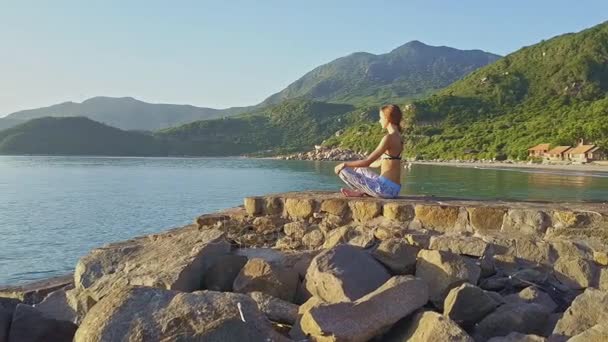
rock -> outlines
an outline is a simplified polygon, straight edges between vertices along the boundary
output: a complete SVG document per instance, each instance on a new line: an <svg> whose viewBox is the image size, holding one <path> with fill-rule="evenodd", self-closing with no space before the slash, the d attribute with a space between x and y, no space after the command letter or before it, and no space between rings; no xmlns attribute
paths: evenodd
<svg viewBox="0 0 608 342"><path fill-rule="evenodd" d="M479 287L465 283L451 290L446 297L444 304L444 315L464 326L471 326L479 321L498 307L502 303L496 301L493 297Z"/></svg>
<svg viewBox="0 0 608 342"><path fill-rule="evenodd" d="M395 276L374 291L354 302L345 302L329 304L321 304L304 313L301 320L302 330L307 334L311 335L313 340L352 341L350 342L367 341L383 332L397 321L413 312L424 305L428 299L427 285L423 281L412 276Z"/></svg>
<svg viewBox="0 0 608 342"><path fill-rule="evenodd" d="M301 221L293 221L295 222L291 222L284 224L283 229L284 233L288 236L297 239L302 239L303 236L308 232L309 228L309 224L305 222Z"/></svg>
<svg viewBox="0 0 608 342"><path fill-rule="evenodd" d="M600 269L598 280L598 287L599 289L604 291L608 291L608 269L607 267L603 267L605 268Z"/></svg>
<svg viewBox="0 0 608 342"><path fill-rule="evenodd" d="M77 315L74 309L69 305L65 290L57 290L46 297L41 303L34 305L35 308L44 316L48 318L75 323L77 322Z"/></svg>
<svg viewBox="0 0 608 342"><path fill-rule="evenodd" d="M408 244L419 247L423 249L429 249L431 235L429 233L423 232L417 232L415 233L408 233L404 234L403 238Z"/></svg>
<svg viewBox="0 0 608 342"><path fill-rule="evenodd" d="M416 266L416 276L426 281L429 285L429 291L431 300L438 308L442 307L443 301L448 292L453 288L465 282L473 284L477 284L480 274L480 267L470 260L453 253L440 251L426 250L421 250L418 254L418 258Z"/></svg>
<svg viewBox="0 0 608 342"><path fill-rule="evenodd" d="M541 336L531 334L527 335L516 332L512 332L506 336L500 337L494 337L488 340L488 342L545 342L548 340Z"/></svg>
<svg viewBox="0 0 608 342"><path fill-rule="evenodd" d="M283 236L278 239L274 247L280 250L295 250L301 247L302 243L301 239L296 238L288 236Z"/></svg>
<svg viewBox="0 0 608 342"><path fill-rule="evenodd" d="M550 218L546 213L537 210L521 209L510 209L504 217L501 231L507 233L523 234L528 235L542 236L551 224Z"/></svg>
<svg viewBox="0 0 608 342"><path fill-rule="evenodd" d="M598 265L607 266L608 266L608 252L602 251L594 251L593 254L593 259Z"/></svg>
<svg viewBox="0 0 608 342"><path fill-rule="evenodd" d="M518 332L524 334L542 334L545 325L548 319L548 314L545 308L537 304L521 303L508 303L499 307L479 322L475 327L474 332L476 339L485 340L497 336L505 336L512 332Z"/></svg>
<svg viewBox="0 0 608 342"><path fill-rule="evenodd" d="M550 243L553 249L557 253L556 258L560 258L569 259L574 258L589 259L593 260L593 255L591 250L583 245L579 243L571 241L565 240L558 240L556 241L551 241Z"/></svg>
<svg viewBox="0 0 608 342"><path fill-rule="evenodd" d="M586 288L592 286L598 271L597 266L590 261L585 259L578 258L566 259L560 257L554 265L555 273L556 278L562 283L572 289L577 290Z"/></svg>
<svg viewBox="0 0 608 342"><path fill-rule="evenodd" d="M329 249L341 244L348 244L364 248L371 246L374 241L374 236L372 231L365 230L364 228L349 226L343 226L329 232L325 237L325 241L323 245L323 249Z"/></svg>
<svg viewBox="0 0 608 342"><path fill-rule="evenodd" d="M512 254L523 261L534 264L544 264L549 265L553 263L555 258L550 244L544 241L527 238L518 238L513 240L514 244Z"/></svg>
<svg viewBox="0 0 608 342"><path fill-rule="evenodd" d="M222 293L211 291L205 291L186 293L155 288L135 287L120 290L105 298L92 308L78 329L74 338L74 342L97 341L215 341L288 341L284 337L274 331L270 323L259 310L255 301L246 295L233 293Z"/></svg>
<svg viewBox="0 0 608 342"><path fill-rule="evenodd" d="M202 288L214 291L227 292L231 292L233 289L233 284L235 279L248 260L247 256L235 255L226 255L218 257L217 262L210 267L205 273L202 284Z"/></svg>
<svg viewBox="0 0 608 342"><path fill-rule="evenodd" d="M266 315L267 318L271 321L293 325L297 319L298 315L298 305L293 304L266 294L261 292L256 291L248 293L248 296L252 298L257 304L259 310Z"/></svg>
<svg viewBox="0 0 608 342"><path fill-rule="evenodd" d="M370 220L378 216L382 213L382 205L378 202L374 200L361 200L357 201L353 201L349 202L349 206L352 212L353 219L360 222L365 222Z"/></svg>
<svg viewBox="0 0 608 342"><path fill-rule="evenodd" d="M340 217L347 216L349 210L348 201L343 199L329 199L323 201L320 208L321 212L325 212Z"/></svg>
<svg viewBox="0 0 608 342"><path fill-rule="evenodd" d="M292 198L287 198L285 201L285 208L288 216L293 219L306 219L312 216L314 211L315 205L314 201L312 199Z"/></svg>
<svg viewBox="0 0 608 342"><path fill-rule="evenodd" d="M264 199L260 197L246 197L244 200L244 205L246 212L250 215L260 215L263 213Z"/></svg>
<svg viewBox="0 0 608 342"><path fill-rule="evenodd" d="M111 291L117 288L135 285L151 286L182 291L192 291L200 289L204 272L216 261L219 256L227 254L230 249L230 244L225 240L221 231L214 229L200 231L195 225L172 230L165 233L151 236L146 236L122 242L110 244L93 250L87 255L79 260L74 276L76 288L87 292L90 299L98 301Z"/></svg>
<svg viewBox="0 0 608 342"><path fill-rule="evenodd" d="M452 206L443 206L421 205L415 205L415 217L420 221L424 228L445 232L451 231L456 225L459 215L459 208Z"/></svg>
<svg viewBox="0 0 608 342"><path fill-rule="evenodd" d="M575 336L568 340L568 342L603 342L608 341L608 325L605 321L601 324L597 324L581 333Z"/></svg>
<svg viewBox="0 0 608 342"><path fill-rule="evenodd" d="M456 254L480 257L486 255L489 248L489 244L480 238L476 237L453 234L448 234L444 235L432 236L430 239L429 249L434 250L448 251Z"/></svg>
<svg viewBox="0 0 608 342"><path fill-rule="evenodd" d="M504 274L512 274L516 272L519 268L516 257L512 255L495 255L492 257L495 269L499 271Z"/></svg>
<svg viewBox="0 0 608 342"><path fill-rule="evenodd" d="M283 199L279 197L266 197L264 203L264 212L268 215L281 215L283 212L284 205L283 203Z"/></svg>
<svg viewBox="0 0 608 342"><path fill-rule="evenodd" d="M313 295L329 303L333 303L345 301L353 301L373 291L387 281L391 277L383 266L371 256L360 248L345 244L340 244L333 248L323 252L315 257L308 268L305 280L306 289Z"/></svg>
<svg viewBox="0 0 608 342"><path fill-rule="evenodd" d="M389 202L384 204L383 209L383 216L388 219L397 221L402 222L409 222L414 219L415 215L414 206L407 204L402 204L395 202Z"/></svg>
<svg viewBox="0 0 608 342"><path fill-rule="evenodd" d="M279 231L285 222L285 220L278 216L262 216L256 217L253 221L253 226L255 230L258 234L273 233Z"/></svg>
<svg viewBox="0 0 608 342"><path fill-rule="evenodd" d="M6 298L0 297L0 342L4 342L8 341L8 337L10 326L12 319L12 317L16 307L20 302L18 299L10 298Z"/></svg>
<svg viewBox="0 0 608 342"><path fill-rule="evenodd" d="M307 233L302 237L302 245L308 249L315 249L323 245L325 239L324 235L322 231L318 229L314 229Z"/></svg>
<svg viewBox="0 0 608 342"><path fill-rule="evenodd" d="M397 325L382 341L387 342L401 342L405 341L414 342L473 342L474 340L460 327L453 321L447 317L432 311L425 311L417 314L410 320L405 320Z"/></svg>
<svg viewBox="0 0 608 342"><path fill-rule="evenodd" d="M72 274L68 274L25 284L24 285L12 286L0 288L0 298L14 298L25 304L33 305L40 302L50 293L60 289L68 287L73 285L74 277Z"/></svg>
<svg viewBox="0 0 608 342"><path fill-rule="evenodd" d="M499 231L502 225L506 210L502 208L480 207L470 208L468 210L471 225L472 225L475 231L478 231L483 234L488 233L495 231Z"/></svg>
<svg viewBox="0 0 608 342"><path fill-rule="evenodd" d="M243 293L259 291L278 298L291 302L294 300L295 295L299 279L297 273L286 269L278 265L272 264L262 259L257 258L249 259L241 270L235 280L233 286L235 292Z"/></svg>
<svg viewBox="0 0 608 342"><path fill-rule="evenodd" d="M10 327L8 342L19 342L23 341L34 342L45 342L49 341L58 342L71 342L77 327L74 323L66 321L62 321L46 317L40 312L31 306L19 303L15 309Z"/></svg>
<svg viewBox="0 0 608 342"><path fill-rule="evenodd" d="M397 226L395 225L389 226L383 225L385 226L379 226L374 228L373 233L375 238L381 241L392 239L403 239L407 231L407 227L403 226Z"/></svg>
<svg viewBox="0 0 608 342"><path fill-rule="evenodd" d="M421 248L409 245L402 240L396 239L390 239L388 240L382 241L372 253L375 258L390 270L393 275L413 274L415 270L417 254Z"/></svg>
<svg viewBox="0 0 608 342"><path fill-rule="evenodd" d="M518 302L527 303L533 303L538 304L545 308L547 313L551 313L555 311L558 306L551 298L548 294L544 292L533 286L531 286L526 288L518 293L510 295L505 297L505 301L508 303L514 303Z"/></svg>
<svg viewBox="0 0 608 342"><path fill-rule="evenodd" d="M605 322L608 318L606 314L606 308L608 308L608 292L603 291L591 288L587 288L584 292L575 298L571 305L566 311L555 327L553 334L558 338L563 338L564 340L579 334L599 323Z"/></svg>

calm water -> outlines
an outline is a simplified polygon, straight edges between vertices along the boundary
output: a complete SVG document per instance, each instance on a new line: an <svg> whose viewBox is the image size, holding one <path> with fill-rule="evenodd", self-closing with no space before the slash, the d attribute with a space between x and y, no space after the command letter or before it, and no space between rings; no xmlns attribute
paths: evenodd
<svg viewBox="0 0 608 342"><path fill-rule="evenodd" d="M100 245L189 223L198 215L224 208L241 205L243 196L310 189L339 189L340 183L333 173L334 163L239 159L135 158L65 157L18 157L0 156L0 284L13 284L63 274L72 271L78 259L89 250ZM457 168L444 166L414 165L412 169L404 173L403 194L431 194L440 196L561 201L608 200L608 173L563 172L530 170L522 171Z"/></svg>

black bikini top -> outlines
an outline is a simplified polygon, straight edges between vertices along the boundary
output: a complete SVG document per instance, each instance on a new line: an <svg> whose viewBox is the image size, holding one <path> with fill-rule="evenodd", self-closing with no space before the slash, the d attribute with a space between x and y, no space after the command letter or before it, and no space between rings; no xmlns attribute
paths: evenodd
<svg viewBox="0 0 608 342"><path fill-rule="evenodd" d="M399 160L403 159L401 157L402 152L397 155L398 156L393 156L385 152L382 159L387 160Z"/></svg>
<svg viewBox="0 0 608 342"><path fill-rule="evenodd" d="M401 153L397 156L393 156L387 153L384 153L383 156L385 156L381 159L388 160L401 160Z"/></svg>

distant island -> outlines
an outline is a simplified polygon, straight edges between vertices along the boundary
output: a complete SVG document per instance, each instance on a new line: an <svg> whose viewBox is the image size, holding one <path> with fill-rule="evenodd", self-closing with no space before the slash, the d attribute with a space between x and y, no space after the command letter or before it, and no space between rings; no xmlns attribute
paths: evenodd
<svg viewBox="0 0 608 342"><path fill-rule="evenodd" d="M605 54L608 45L608 21L581 32L557 36L502 57L477 50L464 51L445 47L431 47L415 40L383 55L356 53L340 58L314 69L280 92L253 106L223 110L205 109L190 106L154 105L131 99L94 98L79 104L65 104L15 113L0 120L0 142L0 154L70 154L163 156L167 155L212 156L250 155L267 156L311 150L316 145L346 149L364 153L372 150L381 132L376 123L378 106L391 101L402 105L406 114L405 155L411 159L434 160L529 160L528 149L542 143L551 147L572 146L580 139L593 142L604 154L608 147L608 71ZM63 118L38 118L57 115Z"/></svg>

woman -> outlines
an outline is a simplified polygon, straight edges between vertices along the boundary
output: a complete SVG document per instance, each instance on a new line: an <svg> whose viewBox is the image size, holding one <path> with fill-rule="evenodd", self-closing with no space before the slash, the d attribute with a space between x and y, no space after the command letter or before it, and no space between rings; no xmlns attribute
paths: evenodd
<svg viewBox="0 0 608 342"><path fill-rule="evenodd" d="M380 110L379 115L380 117L379 122L382 128L387 130L388 133L384 136L377 147L366 159L341 163L335 167L335 173L352 189L346 189L342 188L341 191L346 197L359 197L369 195L369 196L385 198L393 198L397 197L401 189L400 180L400 163L403 147L400 124L402 117L402 113L400 109L397 105L385 105ZM380 175L373 172L367 167L380 167Z"/></svg>

